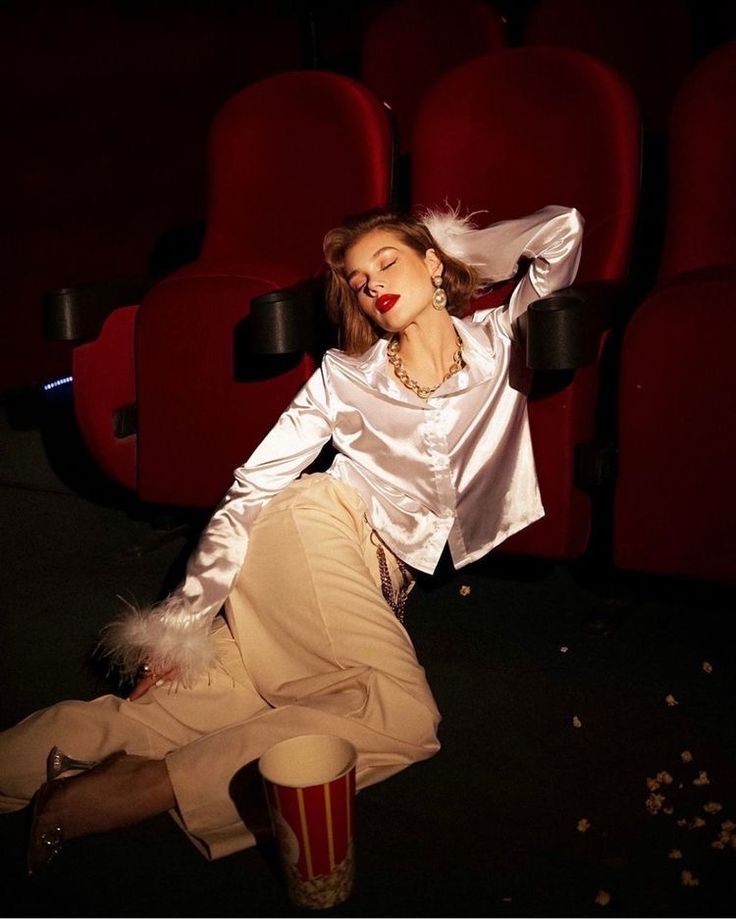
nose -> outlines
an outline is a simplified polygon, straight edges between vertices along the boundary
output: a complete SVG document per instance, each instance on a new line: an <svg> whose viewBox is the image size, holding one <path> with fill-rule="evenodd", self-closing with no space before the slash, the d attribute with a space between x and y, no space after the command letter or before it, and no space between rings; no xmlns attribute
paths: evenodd
<svg viewBox="0 0 736 919"><path fill-rule="evenodd" d="M369 297L375 297L379 296L379 291L383 290L383 282L379 281L372 281L369 279L366 283L365 291Z"/></svg>

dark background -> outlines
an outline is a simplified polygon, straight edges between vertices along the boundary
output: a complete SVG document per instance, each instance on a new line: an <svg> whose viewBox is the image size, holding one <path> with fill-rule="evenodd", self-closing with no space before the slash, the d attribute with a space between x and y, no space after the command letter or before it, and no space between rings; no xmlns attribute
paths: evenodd
<svg viewBox="0 0 736 919"><path fill-rule="evenodd" d="M406 620L443 715L440 755L358 795L358 885L354 896L332 916L732 916L736 848L714 849L723 820L736 821L735 600L733 588L660 578L619 576L614 584L590 584L574 566L491 558L420 584L410 597ZM60 698L87 699L118 688L90 656L98 635L124 597L143 603L161 596L176 581L195 535L194 529L159 531L120 495L97 500L56 477L46 445L33 425L14 425L10 403L41 382L69 369L70 347L41 340L41 298L46 289L114 276L160 274L194 256L206 200L205 146L208 124L224 99L252 80L286 68L319 66L358 76L360 35L385 2L220 2L216 0L52 3L0 1L0 64L4 160L0 388L9 410L0 412L0 592L0 730ZM0 901L9 916L306 916L289 905L269 850L249 850L208 864L166 815L124 831L73 841L36 884L24 878L28 810L0 818ZM733 11L704 0L689 3L693 24L692 63L733 35ZM664 769L674 777L671 815L648 813L646 780ZM507 19L511 42L519 39L529 3L497 3ZM658 239L644 237L638 263L656 264ZM607 636L585 628L602 613L615 625ZM682 885L683 868L697 876L697 888ZM709 773L709 786L692 785L701 769ZM688 823L703 813L707 825L691 830ZM710 800L723 805L716 815L702 810ZM608 907L595 903L599 890L611 895Z"/></svg>
<svg viewBox="0 0 736 919"><path fill-rule="evenodd" d="M255 79L286 69L320 67L359 77L361 37L372 17L389 5L385 0L255 0L59 0L0 2L0 81L2 92L4 222L0 231L0 339L4 344L0 369L0 393L32 386L69 371L71 345L42 340L41 301L45 291L78 283L122 276L160 275L195 256L206 199L205 148L208 127L218 107L232 94ZM734 34L734 6L710 0L691 0L692 63ZM510 44L519 43L530 0L499 0L493 6L505 16ZM661 22L661 38L666 43L668 22Z"/></svg>

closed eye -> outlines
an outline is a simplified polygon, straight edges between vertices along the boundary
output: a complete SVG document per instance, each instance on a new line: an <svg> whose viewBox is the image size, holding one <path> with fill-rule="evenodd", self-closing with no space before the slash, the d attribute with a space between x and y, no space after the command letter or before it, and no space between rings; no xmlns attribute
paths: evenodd
<svg viewBox="0 0 736 919"><path fill-rule="evenodd" d="M350 286L353 292L357 294L366 289L368 285L368 278L362 278L358 284L354 278L350 283ZM384 265L380 266L379 271L383 272L396 264L397 259L394 260Z"/></svg>

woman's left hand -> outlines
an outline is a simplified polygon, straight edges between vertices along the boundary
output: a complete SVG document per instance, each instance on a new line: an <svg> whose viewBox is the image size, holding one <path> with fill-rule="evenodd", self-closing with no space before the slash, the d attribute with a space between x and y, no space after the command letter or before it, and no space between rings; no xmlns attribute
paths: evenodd
<svg viewBox="0 0 736 919"><path fill-rule="evenodd" d="M157 673L155 669L147 664L142 674L128 698L128 701L134 701L144 695L150 689L155 686L160 686L167 682L172 682L177 679L177 672L176 668L172 668L163 673Z"/></svg>

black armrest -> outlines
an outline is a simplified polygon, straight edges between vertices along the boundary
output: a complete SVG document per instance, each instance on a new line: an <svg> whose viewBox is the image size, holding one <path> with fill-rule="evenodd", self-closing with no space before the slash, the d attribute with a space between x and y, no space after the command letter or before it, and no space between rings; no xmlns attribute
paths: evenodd
<svg viewBox="0 0 736 919"><path fill-rule="evenodd" d="M603 332L626 320L638 298L633 287L623 282L601 281L567 287L532 303L527 310L525 326L527 366L534 370L571 370L594 363L599 353L601 336Z"/></svg>
<svg viewBox="0 0 736 919"><path fill-rule="evenodd" d="M270 292L252 299L249 320L248 349L251 354L259 355L292 354L305 351L313 351L317 343L316 302L322 290L316 281L294 287Z"/></svg>
<svg viewBox="0 0 736 919"><path fill-rule="evenodd" d="M133 278L116 279L82 284L50 291L43 296L43 336L48 340L92 340L97 337L107 316L118 308L139 303L153 282L149 279Z"/></svg>

